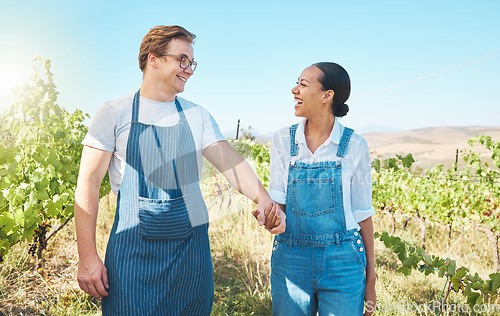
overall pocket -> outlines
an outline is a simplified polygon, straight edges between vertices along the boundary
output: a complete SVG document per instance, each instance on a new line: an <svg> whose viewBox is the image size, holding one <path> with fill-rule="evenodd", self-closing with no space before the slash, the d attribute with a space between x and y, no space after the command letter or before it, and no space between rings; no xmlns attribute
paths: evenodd
<svg viewBox="0 0 500 316"><path fill-rule="evenodd" d="M305 180L301 179L294 179L291 186L292 190L292 212L299 215L310 217L314 217L329 213L334 212L335 208L334 190L332 180L330 179L309 179Z"/></svg>
<svg viewBox="0 0 500 316"><path fill-rule="evenodd" d="M192 234L193 230L187 209L189 201L189 195L185 195L178 198L172 199L150 199L139 197L139 231L142 238L154 240L180 239L188 237Z"/></svg>

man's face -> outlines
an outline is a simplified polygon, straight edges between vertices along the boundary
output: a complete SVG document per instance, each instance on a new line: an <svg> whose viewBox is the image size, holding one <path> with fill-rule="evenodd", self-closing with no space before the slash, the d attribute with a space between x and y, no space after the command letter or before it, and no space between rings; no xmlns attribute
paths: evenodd
<svg viewBox="0 0 500 316"><path fill-rule="evenodd" d="M190 65L185 69L180 68L180 57L186 57L192 60L194 59L193 54L193 47L188 41L180 39L173 39L168 45L165 54L180 56L179 57L169 56L158 56L159 60L158 67L160 79L164 85L164 89L165 89L173 94L176 94L184 91L184 87L188 79L194 73Z"/></svg>

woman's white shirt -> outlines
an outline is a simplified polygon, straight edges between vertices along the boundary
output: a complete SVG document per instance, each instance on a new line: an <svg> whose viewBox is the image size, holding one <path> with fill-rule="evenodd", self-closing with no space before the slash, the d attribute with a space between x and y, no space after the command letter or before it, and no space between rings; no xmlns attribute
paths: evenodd
<svg viewBox="0 0 500 316"><path fill-rule="evenodd" d="M304 126L306 119L301 120L298 125L295 137L295 142L298 146L298 155L293 157L290 156L290 128L286 127L279 130L274 134L270 152L271 163L270 168L270 180L269 193L272 199L281 204L286 204L286 198L289 166L291 161L300 162L311 164L316 162L337 161L342 161L342 179L344 211L346 220L346 229L360 229L358 223L374 215L375 211L372 204L371 160L367 143L362 137L355 133L352 134L345 157L341 158L336 155L344 127L335 117L335 122L329 138L312 153L307 146L304 131Z"/></svg>

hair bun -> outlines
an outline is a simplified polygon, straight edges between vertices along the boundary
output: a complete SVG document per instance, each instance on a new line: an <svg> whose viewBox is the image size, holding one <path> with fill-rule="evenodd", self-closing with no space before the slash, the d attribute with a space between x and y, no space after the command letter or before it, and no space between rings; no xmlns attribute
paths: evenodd
<svg viewBox="0 0 500 316"><path fill-rule="evenodd" d="M349 110L349 106L346 104L338 104L335 106L334 115L334 116L341 117L346 116Z"/></svg>

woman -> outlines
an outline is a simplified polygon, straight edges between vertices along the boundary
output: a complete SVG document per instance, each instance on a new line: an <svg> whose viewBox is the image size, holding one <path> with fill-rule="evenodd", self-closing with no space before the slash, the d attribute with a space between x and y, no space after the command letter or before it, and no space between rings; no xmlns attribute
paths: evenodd
<svg viewBox="0 0 500 316"><path fill-rule="evenodd" d="M367 304L367 315L371 315L376 302L375 282L373 226L371 216L376 213L371 205L371 168L368 146L364 139L339 123L338 118L347 115L348 107L345 103L350 93L350 79L345 69L334 63L321 62L304 69L292 91L295 101L295 115L304 118L300 123L275 132L271 148L271 170L270 195L286 212L287 227L285 233L275 236L271 265L271 277L273 308L273 315L330 315L363 315L364 300Z"/></svg>

